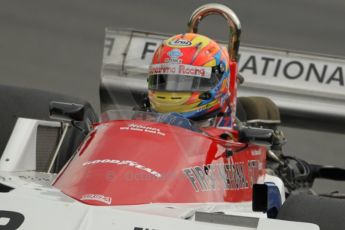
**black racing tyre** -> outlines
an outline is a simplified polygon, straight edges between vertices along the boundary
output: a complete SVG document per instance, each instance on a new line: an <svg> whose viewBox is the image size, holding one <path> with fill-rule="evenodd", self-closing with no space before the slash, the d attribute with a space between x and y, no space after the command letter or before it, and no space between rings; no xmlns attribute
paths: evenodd
<svg viewBox="0 0 345 230"><path fill-rule="evenodd" d="M247 120L249 121L253 120L272 121L276 121L278 124L280 121L280 114L279 109L273 101L268 98L264 97L239 97L238 100L241 104L246 113Z"/></svg>
<svg viewBox="0 0 345 230"><path fill-rule="evenodd" d="M278 214L277 219L292 221L306 222L313 223L319 225L321 230L336 230L345 229L345 220L344 216L345 210L345 200L343 199L324 197L317 196L305 194L299 194L295 195L292 195L285 201Z"/></svg>

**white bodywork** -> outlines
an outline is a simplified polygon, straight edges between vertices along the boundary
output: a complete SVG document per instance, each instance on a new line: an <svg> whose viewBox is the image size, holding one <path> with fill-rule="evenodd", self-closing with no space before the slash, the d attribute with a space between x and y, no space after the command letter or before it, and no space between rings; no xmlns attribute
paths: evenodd
<svg viewBox="0 0 345 230"><path fill-rule="evenodd" d="M14 130L4 154L0 160L1 164L0 179L0 230L11 222L20 221L20 229L33 229L37 230L54 229L89 230L93 229L112 230L116 229L143 230L196 229L200 230L207 229L220 230L231 229L288 230L292 229L317 230L320 228L314 224L267 219L265 214L251 211L251 203L207 203L185 204L149 204L125 206L93 206L82 203L64 194L51 185L57 174L34 172L35 166L35 130L38 124L50 125L54 126L60 124L26 119L20 119ZM280 179L272 176L267 176L266 181L275 182L279 187L284 200L284 188ZM1 216L4 211L14 213L13 217ZM16 215L24 216L24 220L17 220ZM6 164L6 159L10 159L10 164ZM17 145L14 143L22 143Z"/></svg>
<svg viewBox="0 0 345 230"><path fill-rule="evenodd" d="M249 229L268 230L272 229L288 230L292 229L315 230L319 229L317 225L306 223L284 221L265 218L262 213L252 213L248 212L249 203L239 204L153 204L126 206L114 206L108 207L87 205L77 201L69 197L50 185L55 175L42 173L30 172L0 172L0 184L10 186L14 189L9 192L1 192L0 196L1 210L11 211L24 215L24 220L19 229L33 229L37 230L42 229L75 229L85 230L98 229L110 230L118 229L125 230L154 229L158 230L162 229L196 229L200 230L207 229L228 229ZM10 221L5 218L0 216L0 227ZM198 220L198 216L206 216L207 218L203 220ZM226 214L219 214L219 212L223 212ZM218 214L211 214L217 211Z"/></svg>
<svg viewBox="0 0 345 230"><path fill-rule="evenodd" d="M39 125L51 127L59 127L62 125L58 122L46 121L32 119L22 118L18 118L18 119L7 144L2 156L0 160L0 171L25 171L36 170L36 145L37 129Z"/></svg>

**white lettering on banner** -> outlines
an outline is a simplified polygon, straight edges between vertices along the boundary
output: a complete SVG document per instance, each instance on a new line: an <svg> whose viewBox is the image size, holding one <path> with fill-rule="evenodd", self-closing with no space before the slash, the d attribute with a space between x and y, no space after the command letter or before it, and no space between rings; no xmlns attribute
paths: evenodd
<svg viewBox="0 0 345 230"><path fill-rule="evenodd" d="M157 177L161 177L161 174L156 171L153 170L137 163L137 162L126 160L105 159L101 160L98 160L88 161L84 163L83 162L83 166L98 164L111 164L120 165L124 165L136 168L147 172Z"/></svg>
<svg viewBox="0 0 345 230"><path fill-rule="evenodd" d="M248 55L250 56L244 54L241 61L242 65L240 65L239 71L246 74L262 78L263 77L272 77L274 78L269 80L277 79L281 81L298 81L302 83L309 83L313 85L328 85L339 86L343 87L345 82L343 68L342 66L338 66L334 64L327 64L316 61L313 62L304 60L298 60L290 58L288 59L284 59L272 56L271 57L258 55Z"/></svg>
<svg viewBox="0 0 345 230"><path fill-rule="evenodd" d="M204 67L188 65L176 64L167 63L163 63L161 64L154 64L149 66L149 73L150 75L159 74L168 74L183 75L196 77L209 78L211 77L212 69L211 67Z"/></svg>
<svg viewBox="0 0 345 230"><path fill-rule="evenodd" d="M345 84L344 70L345 66L345 62L343 63L338 59L331 60L318 58L311 59L308 55L304 55L297 56L285 54L285 57L276 53L267 51L260 54L256 52L249 53L250 49L246 52L242 52L242 54L239 66L239 70L245 78L246 82L250 82L268 86L268 87L277 86L290 90L302 90L308 92L318 93L320 97L323 97L323 93L329 93L333 95L337 94L341 98L345 97L345 92L344 88Z"/></svg>

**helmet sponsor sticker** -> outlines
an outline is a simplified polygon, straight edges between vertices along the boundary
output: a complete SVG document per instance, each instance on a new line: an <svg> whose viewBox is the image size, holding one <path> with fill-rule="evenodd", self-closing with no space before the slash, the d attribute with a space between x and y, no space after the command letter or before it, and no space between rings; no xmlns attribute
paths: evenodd
<svg viewBox="0 0 345 230"><path fill-rule="evenodd" d="M183 54L180 50L181 49L174 48L176 49L173 49L166 54L170 57L168 58L166 58L165 61L167 63L182 63L182 59L179 58L184 55Z"/></svg>
<svg viewBox="0 0 345 230"><path fill-rule="evenodd" d="M173 40L168 42L169 45L176 46L184 47L191 46L192 44L192 42L184 39L176 39L178 40Z"/></svg>
<svg viewBox="0 0 345 230"><path fill-rule="evenodd" d="M178 63L179 64L183 62L183 60L182 59L174 58L166 58L164 61L167 63Z"/></svg>
<svg viewBox="0 0 345 230"><path fill-rule="evenodd" d="M177 48L173 49L172 50L168 52L168 56L175 59L176 58L178 58L184 55L183 54L180 50L181 49L175 49Z"/></svg>
<svg viewBox="0 0 345 230"><path fill-rule="evenodd" d="M160 173L154 170L144 166L136 162L127 160L108 159L104 159L102 160L96 160L84 162L83 165L84 166L99 164L107 164L122 165L136 168L140 170L142 170L153 175L154 176L159 178L161 175Z"/></svg>
<svg viewBox="0 0 345 230"><path fill-rule="evenodd" d="M110 205L112 201L112 198L111 197L107 197L103 195L97 194L87 194L82 196L81 200L92 200L97 201Z"/></svg>
<svg viewBox="0 0 345 230"><path fill-rule="evenodd" d="M162 63L158 64L153 64L149 66L149 75L164 74L178 75L189 76L205 78L210 78L212 73L212 68L210 67L206 67L189 65L179 64L165 63Z"/></svg>

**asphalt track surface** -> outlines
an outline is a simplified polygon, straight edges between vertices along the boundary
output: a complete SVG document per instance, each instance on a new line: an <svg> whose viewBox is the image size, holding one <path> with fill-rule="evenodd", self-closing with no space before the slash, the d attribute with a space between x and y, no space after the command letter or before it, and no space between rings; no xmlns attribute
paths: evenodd
<svg viewBox="0 0 345 230"><path fill-rule="evenodd" d="M98 90L103 49L104 27L130 28L174 34L184 32L190 15L194 9L209 1L199 1L127 0L97 0L92 1L42 0L2 0L0 6L0 84L6 84L24 86L55 91L81 97L91 102L98 111L99 103ZM230 6L237 14L241 21L242 27L242 43L300 51L340 56L345 56L345 13L345 1L341 0L230 0L217 2ZM286 127L285 132L289 140L287 150L294 155L301 156L315 163L331 164L345 167L345 152L342 144L345 139L345 131L341 134L326 133ZM201 23L200 31L216 39L226 40L228 33L225 22L219 18L213 16ZM324 191L338 187L339 183L328 182L317 186ZM343 182L339 189L345 192L345 186ZM315 145L319 152L314 153Z"/></svg>

